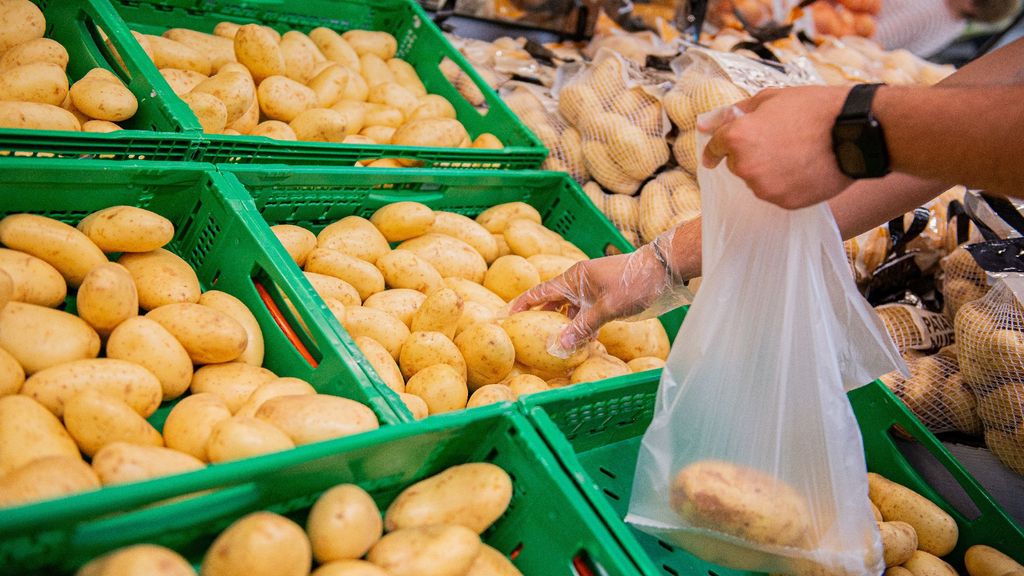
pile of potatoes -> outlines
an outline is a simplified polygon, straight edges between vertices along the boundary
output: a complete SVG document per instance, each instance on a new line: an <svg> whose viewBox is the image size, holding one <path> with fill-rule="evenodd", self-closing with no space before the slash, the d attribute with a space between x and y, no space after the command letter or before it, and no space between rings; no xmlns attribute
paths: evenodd
<svg viewBox="0 0 1024 576"><path fill-rule="evenodd" d="M4 0L0 5L0 128L79 131L106 133L122 129L117 123L131 119L137 112L138 100L116 75L103 68L94 68L76 82L70 82L66 72L69 56L66 49L57 41L44 37L46 22L42 11L30 0Z"/></svg>
<svg viewBox="0 0 1024 576"><path fill-rule="evenodd" d="M612 322L601 329L597 341L567 359L552 356L546 348L570 321L564 314L554 311L526 311L505 317L506 305L529 288L556 276L587 256L577 247L542 225L541 215L530 205L516 201L488 208L474 219L451 212L437 211L417 202L401 202L383 206L368 219L352 215L327 226L317 234L291 223L271 227L284 246L387 386L396 391L416 418L515 398L519 395L661 367L670 349L667 334L657 319L638 322Z"/></svg>
<svg viewBox="0 0 1024 576"><path fill-rule="evenodd" d="M91 214L74 226L36 214L13 214L0 221L0 346L0 508L91 489L199 469L209 463L247 457L377 428L377 419L368 407L347 399L317 394L311 385L296 378L281 378L263 366L264 338L256 318L238 298L217 290L202 292L195 272L187 262L163 247L174 238L174 224L156 213L129 206L114 206ZM191 392L171 409L161 432L146 420L165 402L176 399ZM75 292L74 313L62 309L70 291ZM114 263L108 255L120 255Z"/></svg>
<svg viewBox="0 0 1024 576"><path fill-rule="evenodd" d="M537 88L517 85L503 91L502 96L509 107L519 118L541 141L550 153L541 167L546 170L566 172L579 184L585 184L590 177L584 162L580 132L566 122L553 110L549 110L549 103L542 100L543 95L536 94Z"/></svg>
<svg viewBox="0 0 1024 576"><path fill-rule="evenodd" d="M134 32L136 38L177 95L194 111L206 133L263 136L275 139L319 142L415 146L503 148L501 141L486 132L473 140L457 118L453 105L440 95L428 94L414 67L396 56L397 40L387 32L351 30L341 34L322 26L306 34L295 29L281 34L268 26L220 22L210 34L187 29L173 28L158 36ZM373 165L386 166L408 165L408 161L387 160Z"/></svg>
<svg viewBox="0 0 1024 576"><path fill-rule="evenodd" d="M324 492L310 509L305 528L285 517L268 511L254 512L237 520L218 536L206 553L199 572L203 576L308 576L314 559L319 566L312 576L522 576L520 572L503 553L481 542L480 536L504 514L512 498L512 480L502 468L485 462L457 465L412 485L401 492L382 515L371 495L355 484L341 484ZM77 571L78 576L196 576L193 567L173 550L154 545L143 544L122 548L94 560Z"/></svg>

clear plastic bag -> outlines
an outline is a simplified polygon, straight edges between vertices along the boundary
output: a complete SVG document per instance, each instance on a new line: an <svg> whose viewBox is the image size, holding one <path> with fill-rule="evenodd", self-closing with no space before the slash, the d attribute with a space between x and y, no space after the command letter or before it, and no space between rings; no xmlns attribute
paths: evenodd
<svg viewBox="0 0 1024 576"><path fill-rule="evenodd" d="M858 293L847 268L839 232L826 204L790 212L760 200L722 164L716 169L699 171L703 208L703 284L676 339L661 379L653 422L643 438L627 522L710 561L744 570L798 574L880 574L884 568L878 531L868 505L866 469L860 433L845 392L903 365L881 322Z"/></svg>

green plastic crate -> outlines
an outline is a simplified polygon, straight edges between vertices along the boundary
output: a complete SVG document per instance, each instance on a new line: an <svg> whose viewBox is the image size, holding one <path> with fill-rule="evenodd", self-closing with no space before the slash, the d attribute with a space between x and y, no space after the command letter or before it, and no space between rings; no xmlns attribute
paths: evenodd
<svg viewBox="0 0 1024 576"><path fill-rule="evenodd" d="M138 111L132 119L120 123L126 130L110 133L94 133L0 128L0 155L125 160L189 161L198 158L201 141L190 136L200 132L197 121L190 130L180 122L181 115L192 115L186 105L175 97L172 102L157 96L150 78L140 68L139 61L147 57L133 40L127 42L123 39L130 36L123 23L105 0L34 0L46 16L47 26L46 37L59 41L69 53L68 73L71 84L96 67L107 68L120 76L139 101ZM97 27L105 31L125 63L122 70L97 32Z"/></svg>
<svg viewBox="0 0 1024 576"><path fill-rule="evenodd" d="M622 522L627 512L642 437L653 416L658 380L646 373L627 376L589 385L589 395L575 394L572 388L549 391L525 397L518 401L563 465L644 574L718 576L738 576L755 574L710 564L669 543L642 532ZM868 469L909 487L937 503L955 518L960 529L960 541L948 560L962 571L962 554L970 545L982 543L996 547L1024 562L1024 534L941 444L879 381L848 394L863 435ZM970 520L940 497L921 475L912 469L896 445L890 432L891 426L899 426L924 446L956 479L981 513Z"/></svg>
<svg viewBox="0 0 1024 576"><path fill-rule="evenodd" d="M491 132L507 146L500 150L329 144L306 142L282 142L263 137L204 135L201 161L236 164L269 163L352 166L359 160L402 157L422 161L427 167L528 169L540 167L547 153L540 141L528 130L449 42L415 0L376 0L369 2L350 0L304 0L298 3L275 0L232 2L221 0L110 0L132 30L159 35L168 28L178 27L211 33L216 24L224 20L242 23L262 23L283 32L293 28L306 32L323 25L340 32L352 29L388 31L398 40L398 57L405 59L416 69L429 93L442 95L454 105L458 118L474 138L482 132ZM486 98L487 112L484 116L464 99L440 71L439 64L446 56L460 66L473 80ZM175 98L166 84L157 81L158 91ZM158 74L151 64L148 73Z"/></svg>
<svg viewBox="0 0 1024 576"><path fill-rule="evenodd" d="M233 174L255 202L257 209L269 225L296 224L317 232L334 221L352 214L368 218L379 208L389 203L412 200L423 203L435 209L455 212L474 217L488 207L510 201L523 201L538 209L546 226L573 242L591 257L602 256L609 245L626 252L632 249L610 222L594 207L571 178L561 172L532 172L363 169L330 169L223 166L225 173ZM379 378L372 367L340 326L336 324L349 351L375 383L382 394L390 399L395 410L411 418L402 402ZM682 309L663 316L662 321L671 336L675 335L685 313ZM332 324L337 321L328 313Z"/></svg>
<svg viewBox="0 0 1024 576"><path fill-rule="evenodd" d="M321 305L299 287L298 275L290 259L252 210L250 201L208 165L25 159L0 160L4 185L0 190L0 217L19 212L42 214L74 224L89 213L113 205L132 205L149 209L173 221L177 234L168 248L192 263L205 290L213 288L232 294L244 302L260 322L266 345L265 366L279 375L307 379L319 392L352 398L371 407L383 425L401 421L358 368L353 367L338 350L340 343L335 331L314 308ZM62 554L78 523L145 502L187 493L189 474L126 485L0 511L0 566L11 569L28 569ZM319 366L314 368L291 344L273 319L256 290L256 280L279 299L285 295L295 306L312 339L304 343ZM215 465L227 474L244 475L260 458ZM149 420L159 429L174 402L167 402ZM310 445L294 449L301 455Z"/></svg>
<svg viewBox="0 0 1024 576"><path fill-rule="evenodd" d="M198 566L214 537L236 519L255 510L268 510L287 515L303 526L311 503L325 490L342 483L356 483L371 493L383 510L405 487L454 465L473 462L491 462L505 469L513 479L513 496L508 510L481 539L505 554L515 554L514 562L525 575L566 576L579 574L580 563L594 575L635 574L630 558L622 551L524 416L492 406L470 413L455 414L311 446L309 450L279 452L252 462L244 474L214 467L190 475L181 482L189 491L216 490L212 495L149 508L138 502L122 515L77 526L67 546L51 559L45 574L66 574L95 556L117 547L142 542L156 543L176 549Z"/></svg>

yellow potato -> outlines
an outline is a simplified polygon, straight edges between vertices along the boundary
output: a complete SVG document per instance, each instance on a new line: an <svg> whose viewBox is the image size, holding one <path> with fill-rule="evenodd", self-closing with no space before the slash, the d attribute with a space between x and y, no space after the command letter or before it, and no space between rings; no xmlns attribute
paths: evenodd
<svg viewBox="0 0 1024 576"><path fill-rule="evenodd" d="M482 305L495 312L505 307L506 303L501 297L485 287L479 284L463 278L451 277L444 278L444 284L452 289L462 297L465 302L475 302Z"/></svg>
<svg viewBox="0 0 1024 576"><path fill-rule="evenodd" d="M175 399L187 390L193 374L192 362L186 350L171 333L158 323L146 317L133 317L119 324L111 333L106 346L106 354L109 359L116 359L129 362L143 367L157 378L161 386L163 400Z"/></svg>
<svg viewBox="0 0 1024 576"><path fill-rule="evenodd" d="M17 302L10 302L0 310L0 346L13 356L30 375L50 367L80 359L94 358L99 354L100 342L98 334L83 320L69 313L39 306Z"/></svg>
<svg viewBox="0 0 1024 576"><path fill-rule="evenodd" d="M346 126L346 138L342 143L352 143L351 139L357 136L362 131L366 124L366 111L364 103L350 100L339 100L332 105L331 109L339 113L345 118Z"/></svg>
<svg viewBox="0 0 1024 576"><path fill-rule="evenodd" d="M439 118L455 119L457 115L455 110L451 103L443 97L435 94L428 94L419 98L417 106L409 117L408 121Z"/></svg>
<svg viewBox="0 0 1024 576"><path fill-rule="evenodd" d="M95 77L86 76L71 87L70 92L71 99L76 109L94 119L114 122L127 120L135 116L138 109L138 100L128 87L117 78Z"/></svg>
<svg viewBox="0 0 1024 576"><path fill-rule="evenodd" d="M257 85L261 84L264 80L274 76L282 76L286 71L286 64L279 42L272 31L265 27L255 24L247 24L239 28L233 39L234 51L238 62L250 70ZM260 100L264 99L261 94Z"/></svg>
<svg viewBox="0 0 1024 576"><path fill-rule="evenodd" d="M392 127L384 126L365 126L358 135L371 141L373 144L386 145L392 144L393 135L396 129ZM354 137L348 136L345 143L353 143L350 139ZM374 161L375 164L383 161ZM386 167L394 167L392 166L383 166Z"/></svg>
<svg viewBox="0 0 1024 576"><path fill-rule="evenodd" d="M463 575L467 573L479 552L480 546L480 538L470 530L461 526L436 525L404 529L389 533L371 548L367 556L368 560L384 569L390 576L434 576Z"/></svg>
<svg viewBox="0 0 1024 576"><path fill-rule="evenodd" d="M202 576L307 576L310 572L312 557L310 542L300 526L285 517L269 512L253 512L236 521L216 538L204 558L201 568Z"/></svg>
<svg viewBox="0 0 1024 576"><path fill-rule="evenodd" d="M52 499L76 493L94 490L100 488L100 481L90 467L76 454L72 456L49 456L37 459L0 477L0 508L10 507L33 502Z"/></svg>
<svg viewBox="0 0 1024 576"><path fill-rule="evenodd" d="M473 247L489 264L497 258L498 249L493 236L488 231L475 221L460 214L438 211L429 232L447 235L459 239Z"/></svg>
<svg viewBox="0 0 1024 576"><path fill-rule="evenodd" d="M393 35L386 32L380 32L360 30L350 30L341 35L341 36L353 49L358 55L372 54L383 60L388 60L394 57L397 50L397 42Z"/></svg>
<svg viewBox="0 0 1024 576"><path fill-rule="evenodd" d="M230 362L240 357L247 347L248 337L245 328L229 315L210 307L191 303L175 303L158 307L149 312L146 317L158 322L180 342L195 364L205 364Z"/></svg>
<svg viewBox="0 0 1024 576"><path fill-rule="evenodd" d="M541 214L533 207L522 202L511 202L494 206L482 212L476 217L476 221L491 233L502 234L512 220L526 219L537 224L542 224Z"/></svg>
<svg viewBox="0 0 1024 576"><path fill-rule="evenodd" d="M517 218L509 222L504 229L503 235L512 253L527 258L539 254L561 254L561 239L558 235L532 220Z"/></svg>
<svg viewBox="0 0 1024 576"><path fill-rule="evenodd" d="M232 414L224 400L212 393L196 393L186 397L176 404L167 417L163 427L163 436L167 447L190 455L204 462L209 462L210 458L207 449L210 436L216 424L231 418Z"/></svg>
<svg viewBox="0 0 1024 576"><path fill-rule="evenodd" d="M391 71L394 77L396 82L409 91L418 98L426 96L427 92L415 69L407 61L397 58L392 58L387 60L386 64Z"/></svg>
<svg viewBox="0 0 1024 576"><path fill-rule="evenodd" d="M464 378L456 369L447 364L435 364L423 368L406 381L406 391L408 395L413 395L422 399L431 415L464 409L468 400L468 389Z"/></svg>
<svg viewBox="0 0 1024 576"><path fill-rule="evenodd" d="M380 258L376 263L384 278L387 286L394 289L402 288L414 290L424 293L429 293L445 285L440 274L430 263L413 252L406 250L394 250Z"/></svg>
<svg viewBox="0 0 1024 576"><path fill-rule="evenodd" d="M215 463L248 458L260 455L294 448L294 444L286 434L267 422L252 417L240 416L220 421L214 426L209 437L207 448L210 461Z"/></svg>
<svg viewBox="0 0 1024 576"><path fill-rule="evenodd" d="M86 274L95 267L108 261L101 250L86 236L75 228L57 220L32 214L13 214L0 220L0 242L8 248L28 253L45 261L58 270L71 286L78 287L84 279Z"/></svg>
<svg viewBox="0 0 1024 576"><path fill-rule="evenodd" d="M420 236L428 232L435 223L435 212L428 207L418 202L405 201L386 205L377 210L370 218L370 222L376 226L388 242L399 242Z"/></svg>
<svg viewBox="0 0 1024 576"><path fill-rule="evenodd" d="M494 310L475 301L464 301L464 305L463 312L456 327L455 334L456 337L473 325L479 323L488 323L492 322L496 319L497 315Z"/></svg>
<svg viewBox="0 0 1024 576"><path fill-rule="evenodd" d="M143 418L149 417L159 406L162 396L162 389L156 377L141 366L126 361L109 358L96 358L65 362L35 373L24 382L21 393L36 399L58 417L63 417L65 404L79 392L90 389L121 399Z"/></svg>
<svg viewBox="0 0 1024 576"><path fill-rule="evenodd" d="M208 79L204 80L194 87L191 93L204 93L214 96L224 104L227 112L226 121L227 126L234 123L248 111L256 98L256 87L251 77L244 73L229 70L219 73Z"/></svg>
<svg viewBox="0 0 1024 576"><path fill-rule="evenodd" d="M364 125L370 127L386 127L396 129L405 122L405 116L403 111L396 107L381 103L375 102L365 102L362 107L364 114Z"/></svg>
<svg viewBox="0 0 1024 576"><path fill-rule="evenodd" d="M426 119L413 120L401 126L394 134L393 141L394 145L411 146L419 146L457 148L465 140L469 138L468 133L465 128L458 120L449 118L428 118Z"/></svg>
<svg viewBox="0 0 1024 576"><path fill-rule="evenodd" d="M151 211L130 206L115 206L94 212L79 222L77 227L105 253L121 252L149 252L163 247L174 238L174 226L168 219Z"/></svg>
<svg viewBox="0 0 1024 576"><path fill-rule="evenodd" d="M660 358L646 356L642 356L631 360L626 364L633 373L644 372L650 370L660 369L664 367L665 361Z"/></svg>
<svg viewBox="0 0 1024 576"><path fill-rule="evenodd" d="M910 559L917 548L917 535L913 527L906 523L897 521L891 522L879 522L878 526L883 546L885 566L889 567L901 565Z"/></svg>
<svg viewBox="0 0 1024 576"><path fill-rule="evenodd" d="M0 54L30 40L40 38L44 35L46 24L44 15L36 5L28 0L4 0L0 14Z"/></svg>
<svg viewBox="0 0 1024 576"><path fill-rule="evenodd" d="M396 82L383 82L370 87L367 97L367 102L375 104L385 105L400 111L402 115L402 122L409 118L419 105L418 97L411 91Z"/></svg>
<svg viewBox="0 0 1024 576"><path fill-rule="evenodd" d="M473 141L471 147L481 149L500 149L505 148L503 144L495 135L488 133L482 133Z"/></svg>
<svg viewBox="0 0 1024 576"><path fill-rule="evenodd" d="M526 259L536 270L539 276L540 282L545 282L554 278L560 275L569 269L576 261L565 256L550 254L536 254Z"/></svg>
<svg viewBox="0 0 1024 576"><path fill-rule="evenodd" d="M506 384L512 391L517 398L523 395L539 392L551 389L548 383L539 377L529 374L518 374L507 380Z"/></svg>
<svg viewBox="0 0 1024 576"><path fill-rule="evenodd" d="M265 349L262 331L256 318L244 303L232 295L216 290L209 290L201 295L198 303L224 313L236 321L244 328L247 335L247 343L245 349L237 360L255 366L261 366L263 362Z"/></svg>
<svg viewBox="0 0 1024 576"><path fill-rule="evenodd" d="M106 337L120 324L130 318L138 315L139 304L136 288L131 275L123 266L112 262L108 262L97 267L87 274L78 291L76 305L79 317L88 322L99 335Z"/></svg>
<svg viewBox="0 0 1024 576"><path fill-rule="evenodd" d="M429 233L424 235L404 242L397 247L398 250L407 250L415 254L432 265L442 277L454 277L463 278L478 283L483 281L487 268L486 261L473 247L459 239L441 234Z"/></svg>
<svg viewBox="0 0 1024 576"><path fill-rule="evenodd" d="M516 398L516 394L507 386L500 384L490 384L482 386L473 392L467 404L466 408L472 408L502 402L513 402Z"/></svg>
<svg viewBox="0 0 1024 576"><path fill-rule="evenodd" d="M171 88L174 93L179 96L186 94L202 82L208 78L208 76L189 70L181 70L173 68L164 68L159 71Z"/></svg>
<svg viewBox="0 0 1024 576"><path fill-rule="evenodd" d="M289 122L297 118L301 112L317 107L318 99L316 92L300 83L280 75L273 75L260 82L257 92L260 109L265 116L271 119Z"/></svg>
<svg viewBox="0 0 1024 576"><path fill-rule="evenodd" d="M635 322L619 321L611 322L602 327L598 333L598 339L607 349L609 354L627 362L642 357L653 357L666 360L671 347L666 330L656 318Z"/></svg>
<svg viewBox="0 0 1024 576"><path fill-rule="evenodd" d="M395 81L394 75L388 67L385 61L375 54L361 54L359 58L360 62L359 71L369 89L379 84Z"/></svg>
<svg viewBox="0 0 1024 576"><path fill-rule="evenodd" d="M224 133L229 134L233 131L239 133L233 135L248 135L252 133L259 124L260 118L260 113L259 104L254 97L250 105L242 115L233 122L227 124Z"/></svg>
<svg viewBox="0 0 1024 576"><path fill-rule="evenodd" d="M239 411L253 393L261 386L278 378L275 374L268 369L239 362L229 362L221 364L214 364L201 367L196 371L190 384L191 393L213 393L222 399L233 414Z"/></svg>
<svg viewBox="0 0 1024 576"><path fill-rule="evenodd" d="M1024 572L1024 567L1005 554L989 546L981 545L974 545L967 550L964 557L964 562L969 576L1007 576L1016 572Z"/></svg>
<svg viewBox="0 0 1024 576"><path fill-rule="evenodd" d="M113 576L140 575L145 574L155 576L195 576L195 572L191 565L178 553L164 547L150 544L137 544L119 549L94 559L80 568L75 576Z"/></svg>
<svg viewBox="0 0 1024 576"><path fill-rule="evenodd" d="M486 544L482 544L478 555L466 576L523 576L521 572L515 566L504 554Z"/></svg>
<svg viewBox="0 0 1024 576"><path fill-rule="evenodd" d="M599 356L592 356L575 368L572 373L570 379L570 383L575 384L587 382L592 382L624 375L631 373L631 371L625 362L613 356L603 355Z"/></svg>
<svg viewBox="0 0 1024 576"><path fill-rule="evenodd" d="M221 133L226 129L228 118L228 111L226 105L218 98L210 94L193 91L181 96L182 100L186 103L197 118L205 133L217 134Z"/></svg>
<svg viewBox="0 0 1024 576"><path fill-rule="evenodd" d="M59 419L44 406L26 395L11 395L0 397L0 478L38 459L54 456L80 459L78 448L74 441L62 425Z"/></svg>
<svg viewBox="0 0 1024 576"><path fill-rule="evenodd" d="M372 338L381 344L393 358L397 359L404 344L410 335L409 330L403 322L390 314L376 309L359 306L346 307L345 320L342 324L345 329L354 340L363 335Z"/></svg>
<svg viewBox="0 0 1024 576"><path fill-rule="evenodd" d="M396 393L403 393L405 389L405 381L398 365L386 348L374 339L366 336L355 337L355 343L373 367L383 382Z"/></svg>
<svg viewBox="0 0 1024 576"><path fill-rule="evenodd" d="M407 326L411 327L414 315L426 299L425 295L421 292L409 289L389 289L375 294L366 299L363 305L369 308L377 309L388 313L399 319Z"/></svg>
<svg viewBox="0 0 1024 576"><path fill-rule="evenodd" d="M18 361L5 350L0 347L0 397L16 394L20 391L25 379L24 371Z"/></svg>
<svg viewBox="0 0 1024 576"><path fill-rule="evenodd" d="M341 143L348 136L346 118L340 113L328 108L310 108L298 114L289 124L295 133L298 140L304 141Z"/></svg>
<svg viewBox="0 0 1024 576"><path fill-rule="evenodd" d="M426 402L418 396L407 393L399 393L398 395L400 399L412 415L415 420L421 420L425 418L429 415L429 408Z"/></svg>
<svg viewBox="0 0 1024 576"><path fill-rule="evenodd" d="M308 82L307 86L317 94L318 107L329 108L341 101L350 102L349 100L342 100L342 96L349 90L349 84L354 82L354 78L358 73L341 65L332 64L322 70Z"/></svg>
<svg viewBox="0 0 1024 576"><path fill-rule="evenodd" d="M81 131L81 123L74 114L60 107L47 104L24 102L14 102L0 101L0 128L11 128L37 130L48 130Z"/></svg>
<svg viewBox="0 0 1024 576"><path fill-rule="evenodd" d="M68 93L68 81L64 70L61 66L48 62L35 62L4 70L0 77L0 100L24 102L32 102L59 106L64 100Z"/></svg>
<svg viewBox="0 0 1024 576"><path fill-rule="evenodd" d="M151 446L164 446L163 439L158 431L121 399L95 390L85 389L68 398L64 407L64 423L69 433L75 440L82 452L88 456L93 456L104 446L114 442L126 442L131 444Z"/></svg>
<svg viewBox="0 0 1024 576"><path fill-rule="evenodd" d="M512 480L502 468L493 464L480 462L453 466L440 473L418 482L403 490L387 509L384 520L384 526L388 531L432 525L460 525L481 534L503 515L512 498Z"/></svg>
<svg viewBox="0 0 1024 576"><path fill-rule="evenodd" d="M362 560L341 560L323 564L313 572L311 576L389 576L388 573L381 568L369 562Z"/></svg>
<svg viewBox="0 0 1024 576"><path fill-rule="evenodd" d="M454 333L463 310L464 303L461 297L453 290L449 288L440 288L430 293L421 304L414 314L410 327L412 332L425 331L440 332L450 339L454 337Z"/></svg>
<svg viewBox="0 0 1024 576"><path fill-rule="evenodd" d="M317 248L309 254L305 266L306 271L328 275L341 279L355 288L361 301L385 289L385 280L380 271L372 264L364 260L330 249Z"/></svg>
<svg viewBox="0 0 1024 576"><path fill-rule="evenodd" d="M209 52L203 52L180 42L159 36L143 34L133 31L133 34L153 61L158 69L171 68L194 71L209 76L213 69Z"/></svg>
<svg viewBox="0 0 1024 576"><path fill-rule="evenodd" d="M320 27L312 30L309 34L310 39L315 43L327 60L335 62L343 66L356 72L360 71L360 63L358 55L348 42L331 29Z"/></svg>
<svg viewBox="0 0 1024 576"><path fill-rule="evenodd" d="M877 474L869 473L869 498L879 509L886 522L901 521L911 525L918 535L918 546L921 551L939 556L947 555L955 547L959 534L957 524L950 516L929 500L907 488L891 481Z"/></svg>
<svg viewBox="0 0 1024 576"><path fill-rule="evenodd" d="M187 454L167 448L135 445L121 442L115 442L102 448L92 459L92 468L103 485L120 484L134 482L198 470L204 467L204 463Z"/></svg>
<svg viewBox="0 0 1024 576"><path fill-rule="evenodd" d="M540 276L536 268L529 263L525 258L515 255L509 255L496 259L485 275L483 285L505 300L509 301L541 282Z"/></svg>
<svg viewBox="0 0 1024 576"><path fill-rule="evenodd" d="M60 43L48 38L35 38L13 47L5 52L0 48L0 71L11 69L27 64L38 63L48 63L56 65L65 70L68 62L68 54L66 50Z"/></svg>
<svg viewBox="0 0 1024 576"><path fill-rule="evenodd" d="M254 416L261 405L271 398L295 395L312 395L317 393L315 388L307 382L298 378L290 377L283 377L274 379L262 384L251 393L246 401L236 412L236 416Z"/></svg>
<svg viewBox="0 0 1024 576"><path fill-rule="evenodd" d="M211 70L217 73L224 65L237 61L235 54L233 39L182 28L173 28L165 31L161 36L188 46L209 57L211 65Z"/></svg>
<svg viewBox="0 0 1024 576"><path fill-rule="evenodd" d="M359 306L361 302L357 290L346 282L336 277L310 272L303 272L316 292L324 299L333 299L346 306Z"/></svg>
<svg viewBox="0 0 1024 576"><path fill-rule="evenodd" d="M282 244L289 255L296 264L301 267L304 265L309 254L315 249L317 244L315 235L308 230L299 226L287 224L271 226L271 230Z"/></svg>
<svg viewBox="0 0 1024 576"><path fill-rule="evenodd" d="M201 295L198 278L191 266L177 255L163 249L158 249L148 252L123 254L118 262L130 272L136 284L140 307L146 310L152 310L164 305L182 303L197 303Z"/></svg>
<svg viewBox="0 0 1024 576"><path fill-rule="evenodd" d="M559 95L558 110L571 125L576 126L589 114L603 111L602 100L588 83L580 82L573 82L562 88Z"/></svg>
<svg viewBox="0 0 1024 576"><path fill-rule="evenodd" d="M336 250L363 260L374 263L391 250L387 240L369 220L356 216L348 216L324 228L318 235L318 247Z"/></svg>
<svg viewBox="0 0 1024 576"><path fill-rule="evenodd" d="M63 277L53 266L34 256L21 252L0 247L0 268L10 279L12 283L12 291L10 300L54 308L64 303L67 292L67 285Z"/></svg>
<svg viewBox="0 0 1024 576"><path fill-rule="evenodd" d="M314 557L320 564L340 560L361 558L379 540L383 533L383 522L375 501L364 489L352 484L343 484L334 487L322 494L310 509L306 524L306 529L311 542Z"/></svg>
<svg viewBox="0 0 1024 576"><path fill-rule="evenodd" d="M581 349L566 359L555 357L548 352L548 348L562 332L570 322L568 318L558 313L542 311L527 311L512 315L502 323L502 327L510 337L515 348L517 360L529 367L551 372L566 373L582 363L586 357L586 352Z"/></svg>
<svg viewBox="0 0 1024 576"><path fill-rule="evenodd" d="M350 435L376 429L379 425L376 417L370 408L352 400L328 395L317 394L284 396L269 399L256 411L256 417L277 427L290 437L296 446Z"/></svg>
<svg viewBox="0 0 1024 576"><path fill-rule="evenodd" d="M902 565L915 576L956 576L957 572L948 564L936 556L922 550L916 550L910 558Z"/></svg>
<svg viewBox="0 0 1024 576"><path fill-rule="evenodd" d="M324 56L310 38L301 32L292 29L283 35L279 44L279 48L285 61L285 76L306 85L313 77L313 72L317 64L325 60Z"/></svg>
<svg viewBox="0 0 1024 576"><path fill-rule="evenodd" d="M271 120L260 123L256 126L250 134L254 136L262 136L274 139L293 141L297 140L297 136L289 125L283 122L275 120Z"/></svg>
<svg viewBox="0 0 1024 576"><path fill-rule="evenodd" d="M455 344L445 334L438 332L414 332L409 335L401 349L398 360L403 375L407 380L420 371L435 364L446 364L452 367L465 382L467 374L467 369L465 361Z"/></svg>
<svg viewBox="0 0 1024 576"><path fill-rule="evenodd" d="M515 349L510 338L500 326L490 323L481 323L470 326L457 336L454 341L466 363L469 388L474 391L483 385L496 384L503 381L510 373L515 363Z"/></svg>

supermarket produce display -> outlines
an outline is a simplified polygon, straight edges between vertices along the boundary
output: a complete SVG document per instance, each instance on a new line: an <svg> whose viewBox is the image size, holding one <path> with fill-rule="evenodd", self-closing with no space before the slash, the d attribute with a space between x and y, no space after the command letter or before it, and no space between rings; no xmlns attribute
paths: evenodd
<svg viewBox="0 0 1024 576"><path fill-rule="evenodd" d="M671 300L675 307L699 293L699 307L607 323L580 350L565 351L556 339L588 303L512 307L522 294L596 258L633 251L702 214L697 118L773 87L874 83L931 86L955 70L873 42L881 1L711 1L703 30L685 29L672 2L646 2L588 15L586 38L555 40L556 3L494 2L506 25L543 14L545 37L514 27L492 41L460 37L414 0L201 1L189 0L0 0L0 574L413 576L556 575L755 575L743 568L809 576L864 573L821 560L840 548L865 552L842 561L892 576L1016 576L1024 573L1024 529L943 446L952 441L992 452L1004 475L1024 475L1024 329L1019 204L956 186L919 209L844 242L847 271L907 366L837 397L851 418L847 437L798 455L781 443L773 465L706 457L658 478L657 506L673 520L655 528L630 517L645 482L634 478L649 446L641 441L678 368L669 351L724 344L676 337L685 318L706 318L730 303L693 278ZM698 448L736 435L737 449L779 441L783 426L724 432L725 416L716 431L675 435L672 441ZM795 480L777 472L803 458L841 458L854 471L827 483L811 465ZM741 405L721 389L701 405L676 406L697 415L736 412ZM735 553L723 555L670 533L677 523L691 524ZM755 352L731 355L732 369L776 354L780 344L765 336ZM813 562L750 563L751 541L771 558L814 558ZM491 19L485 2L460 3L454 13ZM733 328L749 332L767 315L764 303ZM747 403L771 411L765 390L749 389ZM803 414L803 441L813 436L814 414ZM792 394L804 374L777 379ZM865 490L825 490L845 482Z"/></svg>

